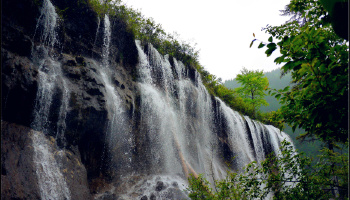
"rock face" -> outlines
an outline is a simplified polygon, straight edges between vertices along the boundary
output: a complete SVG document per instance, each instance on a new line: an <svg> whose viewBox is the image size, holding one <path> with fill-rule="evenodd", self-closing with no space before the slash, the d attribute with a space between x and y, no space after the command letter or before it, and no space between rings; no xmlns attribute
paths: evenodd
<svg viewBox="0 0 350 200"><path fill-rule="evenodd" d="M280 140L287 137L272 127L263 125L233 111L222 102L208 93L202 83L198 73L192 66L185 66L179 61L171 57L160 55L152 45L135 42L135 38L122 20L112 16L99 17L85 1L57 0L12 0L2 2L2 29L1 64L2 74L1 169L1 199L186 199L185 184L189 174L204 173L212 183L215 179L223 178L228 168L225 163L231 163L231 169L238 171L247 163L254 160L260 161L271 152L277 152Z"/></svg>
<svg viewBox="0 0 350 200"><path fill-rule="evenodd" d="M34 158L36 153L33 144L33 135L38 134L36 131L24 126L2 121L1 126L1 159L2 163L1 174L1 199L41 199L39 184L36 174L37 172L37 168L35 165ZM52 141L51 146L54 152L55 160L59 161L58 167L59 165L70 190L71 199L92 199L91 195L88 189L87 175L86 170L81 161L78 149L70 150L60 150ZM55 140L52 137L51 140Z"/></svg>
<svg viewBox="0 0 350 200"><path fill-rule="evenodd" d="M70 96L66 119L64 139L58 138L55 133L62 96L61 85L55 92L49 115L51 125L45 137L57 138L55 150L61 152L61 158L56 158L66 179L67 184L71 191L71 199L92 199L87 178L91 181L100 176L104 177L108 171L109 166L101 160L108 159L109 154L104 156L108 115L106 104L106 90L98 73L99 66L95 61L100 59L103 43L101 38L102 30L96 36L98 17L85 2L78 6L76 1L52 1L57 10L61 9L70 8L60 20L57 33L59 43L55 47L54 51L61 52L56 59L62 66L62 71L67 80ZM2 181L1 188L4 199L14 198L27 199L39 199L40 193L34 166L30 135L33 119L38 90L39 69L32 59L32 49L35 44L40 44L39 37L35 37L36 32L37 20L40 16L40 9L45 1L33 1L29 0L21 1L2 1L2 44L1 48L2 90ZM138 57L133 35L125 30L126 25L118 19L112 19L112 27L111 49L109 63L119 72L114 75L113 81L126 109L131 111L133 108L135 85L132 77L135 77L135 67L138 61Z"/></svg>

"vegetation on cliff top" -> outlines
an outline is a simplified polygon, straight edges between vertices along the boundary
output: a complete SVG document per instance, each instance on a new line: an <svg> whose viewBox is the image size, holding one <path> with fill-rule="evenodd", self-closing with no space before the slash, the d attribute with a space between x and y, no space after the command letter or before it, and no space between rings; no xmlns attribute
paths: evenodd
<svg viewBox="0 0 350 200"><path fill-rule="evenodd" d="M132 32L136 39L140 40L142 44L150 43L163 55L169 54L168 55L177 59L184 63L185 66L195 68L200 73L202 81L209 93L223 100L228 106L244 115L246 115L263 123L267 124L278 125L271 121L272 117L270 113L262 113L260 112L254 113L251 104L244 101L242 97L236 92L224 86L221 79L209 73L198 61L199 51L189 43L185 41L179 40L177 35L166 33L166 32L159 23L158 25L152 18L147 18L138 11L123 5L121 1L115 1L107 0L101 3L100 0L86 0L89 5L98 15L101 19L106 14L117 17L125 22L129 31Z"/></svg>

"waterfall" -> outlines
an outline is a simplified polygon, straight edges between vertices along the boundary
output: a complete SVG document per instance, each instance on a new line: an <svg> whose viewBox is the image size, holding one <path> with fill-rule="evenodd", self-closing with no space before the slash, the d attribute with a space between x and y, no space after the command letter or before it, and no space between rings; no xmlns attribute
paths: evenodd
<svg viewBox="0 0 350 200"><path fill-rule="evenodd" d="M104 148L101 161L110 167L111 172L119 175L122 180L135 177L133 169L141 165L147 173L125 193L127 200L132 196L143 197L168 198L169 192L176 191L176 196L171 199L186 198L185 193L181 190L185 188L189 175L203 174L213 186L216 180L226 178L226 170L233 170L241 172L244 166L253 161L263 161L268 153L274 152L278 154L281 141L285 139L290 140L286 135L274 127L262 124L238 113L230 108L218 98L211 97L202 82L200 74L194 69L187 67L180 61L167 55L163 56L150 44L143 47L140 41L135 41L139 58L137 69L138 74L137 87L139 94L134 100L139 113L135 114L134 105L131 118L127 115L120 89L115 86L114 82L119 75L113 63L111 52L112 30L109 16L105 15L103 20L99 19L93 46L101 35L103 40L101 55L102 60L92 60L91 64L95 78L104 86L101 91L104 97L107 116ZM56 31L59 18L56 13L54 7L49 0L44 0L43 6L36 28L34 38L40 35L39 44L33 44L32 57L34 65L38 66L39 78L37 95L32 128L43 133L33 134L33 142L37 172L42 199L70 199L70 192L63 176L53 155L52 145L44 135L55 135L57 140L64 144L64 135L66 127L66 116L69 110L70 91L67 85L74 84L64 77L54 46L59 45ZM133 152L135 146L140 144L133 138L144 135L145 141L141 141L142 145L136 148L144 152ZM227 160L233 160L228 167ZM60 99L54 103L53 99ZM106 161L105 157L112 158ZM166 189L156 189L161 187ZM140 155L145 157L136 157Z"/></svg>
<svg viewBox="0 0 350 200"><path fill-rule="evenodd" d="M40 186L41 199L46 200L50 200L54 199L57 200L70 199L70 192L65 181L65 179L59 168L54 156L54 153L51 146L50 147L50 143L55 141L50 141L46 139L45 135L41 132L33 131L32 136L34 151L34 162L36 166L36 174L38 178L39 188Z"/></svg>
<svg viewBox="0 0 350 200"><path fill-rule="evenodd" d="M38 67L39 76L37 96L35 104L34 119L31 125L33 129L47 133L55 134L57 139L64 143L65 120L68 107L68 103L70 96L66 78L62 75L61 63L57 61L57 57L56 53L53 49L55 45L58 45L57 32L56 33L57 23L59 19L54 7L49 0L44 0L42 9L41 10L41 14L38 20L35 34L40 31L40 43L37 45L33 44L32 49L32 56L33 64ZM61 95L61 101L58 109L57 124L52 124L50 117L55 114L57 104L53 104L52 101L55 95ZM58 127L54 131L53 127Z"/></svg>
<svg viewBox="0 0 350 200"><path fill-rule="evenodd" d="M216 162L217 159L215 147L216 143L213 132L214 127L211 123L207 123L213 121L212 103L211 98L201 81L199 73L194 84L185 73L184 65L174 59L175 66L175 70L177 74L177 79L174 78L172 69L167 56L161 56L149 43L148 48L148 55L146 55L142 49L139 41L135 41L139 52L139 63L141 102L141 120L146 126L143 131L147 133L152 145L150 151L153 166L157 166L158 173L173 174L184 174L186 179L189 173L205 173L212 179L222 178L225 173L224 167L221 162Z"/></svg>
<svg viewBox="0 0 350 200"><path fill-rule="evenodd" d="M219 103L219 113L222 113L223 117L223 121L227 128L227 133L229 137L230 146L233 148L233 151L236 155L234 162L237 164L236 169L242 169L248 163L256 160L256 155L254 150L248 147L251 145L249 139L248 131L244 124L244 120L238 112L234 111L219 99L217 97L216 99Z"/></svg>
<svg viewBox="0 0 350 200"><path fill-rule="evenodd" d="M227 135L227 142L232 154L233 164L230 168L240 172L250 162L264 160L269 153L274 152L278 154L281 140L285 139L291 141L286 134L271 126L262 124L238 113L230 108L218 98L212 99L203 84L199 73L195 71L194 80L189 77L188 69L179 61L173 60L173 67L169 61L169 57L160 55L153 46L149 43L144 50L140 41L136 41L139 58L138 70L139 74L139 86L141 94L140 105L142 132L147 134L150 145L147 159L149 159L151 164L151 174L160 175L165 175L176 178L181 177L185 180L191 173L195 175L202 173L213 185L215 180L224 178L229 167L223 161L217 135L223 133ZM161 194L157 194L160 199Z"/></svg>
<svg viewBox="0 0 350 200"><path fill-rule="evenodd" d="M43 132L43 134L35 133L33 136L33 145L35 154L34 161L36 163L37 173L42 199L70 199L70 194L69 190L50 148L48 141L46 141L44 134L54 134L56 139L65 145L64 138L64 134L66 126L65 120L68 107L69 94L69 90L67 86L67 82L62 73L61 65L56 58L56 54L53 49L58 43L57 35L56 31L58 19L59 19L54 7L49 0L44 0L40 16L37 22L36 31L40 31L40 43L32 46L32 56L33 64L38 67L39 76L38 88L35 105L34 115L34 119L31 125L34 130ZM60 105L57 109L57 102L53 102L54 95L62 95ZM49 119L53 116L57 115L58 112L57 120ZM56 120L58 124L53 124Z"/></svg>
<svg viewBox="0 0 350 200"><path fill-rule="evenodd" d="M110 45L111 39L111 26L110 21L108 15L105 15L104 22L103 42L102 55L102 62L100 63L100 67L96 67L103 84L106 90L106 104L108 113L108 117L106 138L106 142L108 145L108 151L112 156L112 163L110 163L111 167L114 167L120 171L130 169L132 160L130 149L132 138L128 131L129 127L126 121L126 116L125 111L123 107L122 101L115 87L112 83L113 76L117 73L109 64ZM93 63L97 66L99 64Z"/></svg>
<svg viewBox="0 0 350 200"><path fill-rule="evenodd" d="M104 33L103 40L102 57L102 63L104 67L108 68L109 64L109 50L110 45L111 35L110 21L108 15L106 14L104 18Z"/></svg>

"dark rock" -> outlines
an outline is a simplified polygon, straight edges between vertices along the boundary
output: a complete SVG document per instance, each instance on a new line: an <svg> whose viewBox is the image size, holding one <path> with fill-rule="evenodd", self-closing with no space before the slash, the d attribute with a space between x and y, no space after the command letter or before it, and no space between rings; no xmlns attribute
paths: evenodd
<svg viewBox="0 0 350 200"><path fill-rule="evenodd" d="M70 66L76 66L77 64L75 60L68 60L65 64L65 65Z"/></svg>
<svg viewBox="0 0 350 200"><path fill-rule="evenodd" d="M117 200L119 199L117 195L115 194L113 194L109 191L104 192L106 193L102 193L104 194L97 199L98 200Z"/></svg>
<svg viewBox="0 0 350 200"><path fill-rule="evenodd" d="M31 135L33 135L34 130L24 126L18 125L4 121L1 121L1 161L2 165L1 188L1 199L40 199L40 192L36 172L36 167L34 161L34 149ZM79 199L83 200L92 198L89 191L85 167L81 164L79 151L76 149L74 152L66 150L61 151L55 154L55 158L58 162L62 173L65 177L66 182L69 188L72 199ZM58 151L54 145L52 147L56 153Z"/></svg>
<svg viewBox="0 0 350 200"><path fill-rule="evenodd" d="M178 187L178 184L175 180L172 184L173 187Z"/></svg>
<svg viewBox="0 0 350 200"><path fill-rule="evenodd" d="M65 150L65 149L60 151L59 153L55 154L55 159L58 161L61 171L65 177L66 182L71 194L71 199L80 199L85 200L92 199L89 189L87 178L87 173L85 167L81 162L80 153L77 147L74 147L73 151Z"/></svg>
<svg viewBox="0 0 350 200"><path fill-rule="evenodd" d="M181 191L180 189L176 188L170 188L168 189L167 189L164 195L165 198L163 199L169 199L173 200L182 199L188 199L188 196Z"/></svg>
<svg viewBox="0 0 350 200"><path fill-rule="evenodd" d="M18 56L2 48L2 76L2 86L1 84L2 92L2 119L11 122L13 122L27 126L30 126L32 116L32 112L34 108L37 90L37 79L38 71L32 65L28 58Z"/></svg>
<svg viewBox="0 0 350 200"><path fill-rule="evenodd" d="M24 126L18 125L4 121L1 121L1 165L2 169L1 180L1 199L40 199L40 192L37 178L36 173L36 169L35 165L33 161L34 151L31 145L32 142L30 136L32 130Z"/></svg>
<svg viewBox="0 0 350 200"><path fill-rule="evenodd" d="M148 198L145 194L145 196L141 197L141 200L148 200Z"/></svg>
<svg viewBox="0 0 350 200"><path fill-rule="evenodd" d="M86 65L84 57L80 56L76 56L78 57L75 57L76 62L80 65L85 66Z"/></svg>
<svg viewBox="0 0 350 200"><path fill-rule="evenodd" d="M150 197L150 200L156 200L156 196L152 193Z"/></svg>
<svg viewBox="0 0 350 200"><path fill-rule="evenodd" d="M156 191L160 191L166 188L166 185L161 181L157 181L156 186Z"/></svg>

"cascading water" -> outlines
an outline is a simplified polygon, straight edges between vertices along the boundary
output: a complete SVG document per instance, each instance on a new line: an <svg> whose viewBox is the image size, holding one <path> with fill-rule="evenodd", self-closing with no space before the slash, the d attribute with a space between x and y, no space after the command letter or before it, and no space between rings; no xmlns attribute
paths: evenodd
<svg viewBox="0 0 350 200"><path fill-rule="evenodd" d="M145 55L138 40L136 42L139 53L140 64L139 69L141 80L140 79L141 101L141 119L146 125L143 131L147 133L151 141L152 145L150 152L152 156L152 165L158 170L153 173L168 174L173 175L180 174L186 178L189 174L206 173L210 179L223 178L224 171L224 167L216 162L216 150L214 149L215 143L212 124L207 122L213 121L212 104L210 96L201 82L200 78L197 74L196 84L190 81L189 77L186 78L184 66L181 62L174 61L178 79L174 78L171 66L166 56L162 57L150 44L148 51L149 56ZM158 83L163 84L159 88Z"/></svg>
<svg viewBox="0 0 350 200"><path fill-rule="evenodd" d="M33 131L32 137L34 150L34 162L36 166L36 174L38 178L39 186L40 187L41 199L46 200L65 200L63 199L69 200L71 195L67 185L64 177L60 170L56 161L54 157L54 153L50 145L50 141L47 140L45 136L42 132Z"/></svg>
<svg viewBox="0 0 350 200"><path fill-rule="evenodd" d="M64 146L64 134L66 126L65 121L68 107L69 93L66 81L62 73L61 64L56 60L56 56L53 50L54 46L58 44L56 29L57 28L58 16L52 3L48 0L44 0L41 11L41 15L38 20L36 28L36 32L41 30L39 46L33 44L32 51L32 57L34 65L38 66L39 77L37 94L34 115L34 119L31 125L34 130L40 131L45 134L51 133L56 136L56 140L59 140ZM33 145L35 154L34 161L36 163L37 173L42 199L70 199L70 193L68 187L49 146L43 134L37 133L33 135ZM57 124L50 120L50 115L52 110L56 111L55 106L57 106L53 101L54 95L61 95L61 104L58 111Z"/></svg>
<svg viewBox="0 0 350 200"><path fill-rule="evenodd" d="M140 41L135 41L139 54L139 65L141 100L141 124L145 124L141 132L146 132L152 145L149 151L153 171L150 173L157 174L164 174L178 178L177 174L184 179L191 173L195 175L202 172L212 184L215 180L224 178L228 168L224 163L219 152L217 136L219 129L228 135L228 142L234 157L234 166L230 166L239 172L245 165L253 161L262 161L269 152L278 152L279 144L283 139L289 140L287 136L271 126L266 126L247 117L243 117L224 104L219 98L215 99L217 107L215 117L212 99L202 83L199 73L195 71L195 80L191 80L183 64L175 60L172 68L167 56L162 56L148 43L147 56L141 46ZM215 125L214 120L219 120ZM157 198L161 198L160 193ZM222 124L225 128L220 127Z"/></svg>
<svg viewBox="0 0 350 200"><path fill-rule="evenodd" d="M121 99L116 89L112 83L111 79L117 72L110 67L109 62L110 47L111 37L111 26L110 21L108 15L105 15L104 22L103 44L102 53L102 62L98 68L99 75L106 90L106 102L108 114L108 119L106 139L106 143L109 145L107 149L112 156L112 163L109 164L119 170L119 173L124 170L131 167L132 160L130 150L131 142L131 137L129 133L129 128L126 123L126 118L125 111L123 107Z"/></svg>
<svg viewBox="0 0 350 200"><path fill-rule="evenodd" d="M31 125L33 129L47 133L50 132L56 135L56 138L64 142L65 120L68 107L68 101L70 97L70 93L67 84L67 79L62 75L61 63L56 60L57 56L53 49L55 45L58 45L57 33L56 31L59 18L52 3L48 0L44 0L42 9L41 10L41 15L38 20L36 28L36 32L41 32L40 37L40 43L37 45L33 44L32 51L32 59L34 65L38 66L39 78L38 85L38 89L35 107L34 120ZM52 124L49 118L51 113L50 112L54 107L52 100L53 100L54 95L62 95L59 110L57 124ZM58 127L54 131L52 127Z"/></svg>

